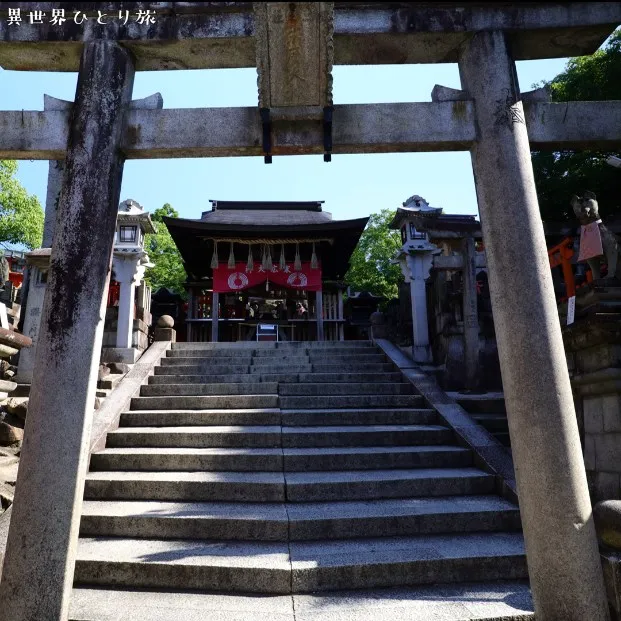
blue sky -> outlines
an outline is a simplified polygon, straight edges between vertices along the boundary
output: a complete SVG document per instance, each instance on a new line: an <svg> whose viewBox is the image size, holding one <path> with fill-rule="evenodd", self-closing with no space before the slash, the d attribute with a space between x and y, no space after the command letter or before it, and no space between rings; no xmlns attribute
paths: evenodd
<svg viewBox="0 0 621 621"><path fill-rule="evenodd" d="M199 218L201 211L209 208L209 199L230 200L325 200L324 209L339 219L362 217L385 208L396 209L409 195L420 194L432 204L454 213L478 213L469 153L460 152L332 156L332 163L324 163L321 155L275 157L272 165L264 165L262 157L130 161L126 163L121 198L134 198L150 211L169 201L185 218ZM457 64L431 65L338 66L334 70L334 104L429 101L434 84L460 88ZM165 108L240 106L257 106L256 73L254 69L142 72L136 76L133 97L139 99L158 91L162 94ZM42 110L44 93L67 100L74 100L77 75L72 73L14 72L0 69L0 110ZM564 69L565 59L517 62L521 90L530 90L532 84L553 77ZM29 192L36 194L44 206L48 163L23 161L17 175Z"/></svg>

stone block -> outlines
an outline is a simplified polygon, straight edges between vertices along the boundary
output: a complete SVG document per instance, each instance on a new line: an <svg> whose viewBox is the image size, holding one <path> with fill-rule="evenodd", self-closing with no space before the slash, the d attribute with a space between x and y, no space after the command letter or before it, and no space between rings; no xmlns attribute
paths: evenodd
<svg viewBox="0 0 621 621"><path fill-rule="evenodd" d="M103 348L101 358L102 362L119 362L131 364L135 363L140 354L135 348L126 348L106 347Z"/></svg>
<svg viewBox="0 0 621 621"><path fill-rule="evenodd" d="M27 420L26 419L27 411L29 399L22 397L11 397L7 402L6 406L6 410L11 414L17 417L23 421Z"/></svg>
<svg viewBox="0 0 621 621"><path fill-rule="evenodd" d="M621 395L614 394L612 395L606 395L601 397L602 402L603 418L604 432L621 432Z"/></svg>
<svg viewBox="0 0 621 621"><path fill-rule="evenodd" d="M596 467L595 439L595 436L586 433L584 443L584 457L585 467L587 471L595 471Z"/></svg>
<svg viewBox="0 0 621 621"><path fill-rule="evenodd" d="M621 498L620 489L620 477L618 473L601 472L597 472L595 476L594 485L594 500L597 502L604 500L617 499Z"/></svg>
<svg viewBox="0 0 621 621"><path fill-rule="evenodd" d="M604 429L603 416L602 397L598 396L586 397L583 400L583 406L584 428L586 433L596 434L603 433Z"/></svg>
<svg viewBox="0 0 621 621"><path fill-rule="evenodd" d="M615 433L607 433L607 434L595 436L596 467L598 472L621 472L621 434Z"/></svg>
<svg viewBox="0 0 621 621"><path fill-rule="evenodd" d="M103 364L99 366L98 375L98 380L102 380L106 377L112 372L110 370L107 366Z"/></svg>
<svg viewBox="0 0 621 621"><path fill-rule="evenodd" d="M125 374L130 371L130 367L127 363L113 362L107 365L111 373L118 374Z"/></svg>
<svg viewBox="0 0 621 621"><path fill-rule="evenodd" d="M23 429L12 425L1 419L0 424L0 445L12 446L20 443L23 439Z"/></svg>
<svg viewBox="0 0 621 621"><path fill-rule="evenodd" d="M176 342L176 331L172 328L161 328L157 327L154 333L154 341L167 341Z"/></svg>

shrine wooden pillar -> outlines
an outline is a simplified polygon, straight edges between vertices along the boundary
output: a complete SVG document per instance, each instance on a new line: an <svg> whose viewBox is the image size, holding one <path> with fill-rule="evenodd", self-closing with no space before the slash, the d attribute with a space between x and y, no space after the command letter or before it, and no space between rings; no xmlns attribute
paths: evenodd
<svg viewBox="0 0 621 621"><path fill-rule="evenodd" d="M315 308L316 312L317 332L317 341L323 341L324 339L323 307L323 298L322 291L320 290L316 292L316 299Z"/></svg>
<svg viewBox="0 0 621 621"><path fill-rule="evenodd" d="M212 297L212 319L211 323L212 327L211 340L213 342L218 342L219 338L219 293L214 291L213 290Z"/></svg>

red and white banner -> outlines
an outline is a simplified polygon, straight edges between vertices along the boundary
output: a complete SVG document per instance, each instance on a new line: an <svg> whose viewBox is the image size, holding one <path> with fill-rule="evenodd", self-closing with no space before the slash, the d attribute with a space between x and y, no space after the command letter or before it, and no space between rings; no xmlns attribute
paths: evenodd
<svg viewBox="0 0 621 621"><path fill-rule="evenodd" d="M255 262L252 270L248 270L246 262L238 262L233 270L225 263L221 263L213 272L213 291L220 293L234 292L257 286L267 280L276 286L308 291L322 291L322 272L321 267L312 269L309 262L302 263L301 270L295 271L292 263L285 266L284 271L275 262L271 270L266 270L262 267L260 262Z"/></svg>

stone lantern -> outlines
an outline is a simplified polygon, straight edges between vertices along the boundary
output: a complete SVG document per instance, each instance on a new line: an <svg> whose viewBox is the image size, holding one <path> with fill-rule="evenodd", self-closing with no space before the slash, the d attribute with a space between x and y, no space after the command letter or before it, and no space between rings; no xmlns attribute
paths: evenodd
<svg viewBox="0 0 621 621"><path fill-rule="evenodd" d="M394 230L400 230L402 246L392 262L399 264L405 279L410 285L413 331L413 344L412 348L413 360L420 363L427 363L431 362L427 313L425 282L429 275L432 264L433 255L438 254L442 251L429 241L427 233L416 230L415 215L438 215L442 213L442 208L431 207L424 198L414 195L405 201L396 214L389 226Z"/></svg>
<svg viewBox="0 0 621 621"><path fill-rule="evenodd" d="M119 207L112 263L113 279L119 283L118 315L116 335L116 347L104 349L104 355L105 361L135 363L139 352L132 344L134 319L135 291L143 279L146 268L153 266L144 248L145 234L156 232L149 215L138 202L129 199L122 202Z"/></svg>

